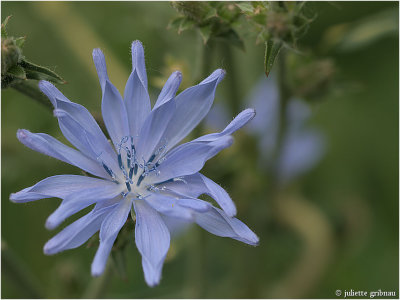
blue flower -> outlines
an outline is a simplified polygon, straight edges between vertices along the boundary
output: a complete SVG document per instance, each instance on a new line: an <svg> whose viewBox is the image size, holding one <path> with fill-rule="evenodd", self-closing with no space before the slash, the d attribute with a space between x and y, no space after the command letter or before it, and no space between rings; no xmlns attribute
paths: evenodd
<svg viewBox="0 0 400 300"><path fill-rule="evenodd" d="M260 165L264 168L272 168L279 184L284 185L290 182L297 177L314 167L321 159L325 151L325 139L323 135L319 130L305 126L311 115L311 111L308 105L304 101L294 98L290 99L287 106L286 115L286 131L283 138L282 147L279 154L275 155L277 149L279 128L280 124L279 115L279 102L280 96L274 75L268 77L263 76L253 89L246 101L257 110L257 116L249 125L246 129L251 134L257 137L258 146L260 154ZM226 107L219 103L217 103L206 117L206 124L211 128L219 129L222 128L221 121L229 119Z"/></svg>
<svg viewBox="0 0 400 300"><path fill-rule="evenodd" d="M263 77L253 90L249 97L248 102L257 109L257 116L247 129L257 135L260 139L259 146L262 157L263 164L275 166L277 179L282 184L286 184L298 176L314 167L321 159L325 151L325 139L323 135L319 130L304 126L311 116L311 109L304 101L294 98L290 99L287 106L286 112L286 131L283 138L281 151L278 155L278 157L274 157L277 145L279 128L280 123L279 116L279 101L280 97L279 92L274 76L267 78Z"/></svg>
<svg viewBox="0 0 400 300"><path fill-rule="evenodd" d="M75 166L97 177L73 175L58 175L47 178L32 186L10 195L12 202L21 203L55 197L63 199L60 205L48 218L45 225L49 229L55 228L71 215L93 204L94 208L87 214L65 228L45 244L44 253L49 255L80 246L99 230L100 244L91 267L93 277L103 273L108 257L119 232L125 223L131 210L136 216L135 239L137 247L142 256L142 263L146 282L150 287L159 283L163 264L170 245L170 232L166 220L175 219L195 223L215 235L232 238L251 245L258 245L258 237L243 223L235 218L236 208L226 191L216 183L199 173L206 161L233 143L232 134L252 119L256 112L252 109L243 110L222 132L209 134L177 146L207 114L213 102L216 87L226 74L220 68L197 85L187 89L176 96L181 80L181 74L175 71L168 79L152 110L148 94L143 45L135 40L132 44L132 71L126 85L123 98L109 80L103 53L98 48L92 52L102 91L102 115L112 143L109 142L88 110L82 106L69 100L49 82L41 81L39 87L52 103L62 133L76 149L67 146L47 134L18 130L17 137L27 147ZM215 199L220 208L197 198L204 193Z"/></svg>

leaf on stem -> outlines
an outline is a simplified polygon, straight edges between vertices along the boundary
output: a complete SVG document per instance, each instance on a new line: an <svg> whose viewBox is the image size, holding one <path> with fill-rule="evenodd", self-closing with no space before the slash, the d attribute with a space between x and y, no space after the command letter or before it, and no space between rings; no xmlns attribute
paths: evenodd
<svg viewBox="0 0 400 300"><path fill-rule="evenodd" d="M266 76L268 77L276 58L277 57L282 46L282 42L280 41L279 41L270 40L265 43L265 51L264 68Z"/></svg>

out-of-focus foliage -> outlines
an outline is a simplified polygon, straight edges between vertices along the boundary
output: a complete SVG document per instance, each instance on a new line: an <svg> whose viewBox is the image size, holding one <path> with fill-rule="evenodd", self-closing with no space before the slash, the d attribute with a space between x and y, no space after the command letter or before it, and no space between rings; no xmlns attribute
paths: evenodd
<svg viewBox="0 0 400 300"><path fill-rule="evenodd" d="M316 167L292 181L278 195L273 181L260 170L258 141L243 130L235 135L234 145L207 163L203 172L225 188L238 206L238 214L260 237L259 247L247 247L235 241L217 238L194 227L174 239L164 267L162 284L154 289L148 288L143 279L140 256L135 246L133 232L125 232L130 238L124 247L125 269L113 267L119 264L120 258L116 258L108 276L94 279L90 275L90 267L96 248L94 238L88 245L53 256L44 256L42 248L46 241L56 233L44 229L45 218L60 204L56 198L18 206L8 201L9 194L31 185L53 174L79 174L77 169L28 149L19 143L15 135L18 128L49 133L64 142L56 120L46 108L13 89L2 89L2 261L12 252L11 261L2 262L2 298L78 298L89 295L100 285L97 296L108 298L281 298L290 297L335 298L335 290L399 291L398 170L398 81L398 32L380 35L347 51L339 50L340 42L329 45L332 27L348 24L337 35L340 39L351 34L352 28L383 12L391 12L390 20L375 23L374 32L393 32L379 26L396 23L399 6L398 2L308 2L303 9L309 9L312 21L306 34L296 41L302 52L287 51L287 77L292 94L310 99L311 116L306 125L323 131L328 143L325 155ZM90 112L100 115L101 92L91 56L92 49L100 46L108 58L110 78L122 92L131 69L130 59L126 54L132 41L138 39L144 43L151 98L157 100L161 77L166 78L171 71L180 70L188 86L198 83L203 69L202 51L206 46L193 30L176 31L166 29L170 20L177 17L177 11L165 2L2 2L2 20L13 14L12 25L7 28L9 36L27 35L22 54L35 62L56 67L68 83L58 87L68 98L86 106ZM240 101L239 108L250 107L244 100L264 73L264 44L256 45L257 31L235 2L233 7L242 14L233 27L245 46L245 52L230 44L224 49L217 45L207 66L210 71L219 67L227 69L226 79L218 86L215 104L224 106L228 121L232 119L232 90ZM229 4L216 2L205 3L210 6ZM227 48L232 56L227 60Z"/></svg>
<svg viewBox="0 0 400 300"><path fill-rule="evenodd" d="M318 58L311 56L300 56L294 53L289 53L288 58L288 69L294 71L287 73L290 88L295 96L300 98L309 100L310 101L323 99L323 96L332 91L335 77L335 64L331 58Z"/></svg>
<svg viewBox="0 0 400 300"><path fill-rule="evenodd" d="M341 52L358 50L363 47L367 46L387 36L396 36L398 33L399 22L398 24L398 14L393 10L384 10L372 15L357 21L335 25L330 28L329 29L324 37L325 45L327 47L332 47L336 48Z"/></svg>

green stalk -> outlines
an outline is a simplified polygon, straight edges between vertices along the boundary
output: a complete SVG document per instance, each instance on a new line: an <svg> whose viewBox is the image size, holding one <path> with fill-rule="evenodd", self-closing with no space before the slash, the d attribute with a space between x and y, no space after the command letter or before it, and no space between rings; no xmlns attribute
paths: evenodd
<svg viewBox="0 0 400 300"><path fill-rule="evenodd" d="M109 284L112 278L113 273L112 268L112 263L113 262L109 261L104 272L100 277L94 278L92 280L84 293L83 292L82 298L85 299L89 299L104 298L107 287L109 287Z"/></svg>
<svg viewBox="0 0 400 300"><path fill-rule="evenodd" d="M190 239L190 248L188 260L188 274L189 298L203 298L206 287L205 273L207 258L206 260L205 241L205 232L199 230L194 232ZM201 73L200 77L203 79L209 75L211 67L213 50L215 45L213 41L209 40L205 46L200 38L200 45L202 53L200 65ZM194 136L198 137L203 134L204 129L201 122L193 131Z"/></svg>
<svg viewBox="0 0 400 300"><path fill-rule="evenodd" d="M279 128L277 145L276 152L277 154L281 152L284 136L286 132L287 123L286 116L287 105L291 96L290 90L287 84L286 77L287 68L286 63L286 54L284 49L282 49L278 60L278 86L280 95L279 108Z"/></svg>
<svg viewBox="0 0 400 300"><path fill-rule="evenodd" d="M228 85L228 94L229 106L231 109L231 115L237 115L240 111L241 107L240 106L240 98L239 91L238 87L239 87L236 74L236 70L234 58L231 45L225 42L221 42L221 47L223 58L226 62L226 66Z"/></svg>
<svg viewBox="0 0 400 300"><path fill-rule="evenodd" d="M17 286L20 290L25 292L25 297L30 298L43 298L43 294L40 292L44 289L40 287L39 283L36 278L32 276L27 267L22 262L8 247L5 241L1 241L1 259L3 275L7 274L6 277Z"/></svg>
<svg viewBox="0 0 400 300"><path fill-rule="evenodd" d="M13 84L10 86L19 92L31 98L39 103L43 105L52 112L53 111L53 107L49 99L39 90L38 85L38 81L26 80Z"/></svg>

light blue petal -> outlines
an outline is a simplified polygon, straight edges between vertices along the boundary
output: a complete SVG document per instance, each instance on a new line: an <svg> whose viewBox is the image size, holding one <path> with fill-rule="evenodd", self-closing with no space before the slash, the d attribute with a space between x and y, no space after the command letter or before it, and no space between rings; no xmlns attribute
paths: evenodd
<svg viewBox="0 0 400 300"><path fill-rule="evenodd" d="M215 235L223 237L227 237L232 238L251 245L258 245L259 239L245 224L236 218L232 218L227 216L223 211L217 208L213 207L213 209L207 212L203 213L196 213L195 219L197 224L206 230Z"/></svg>
<svg viewBox="0 0 400 300"><path fill-rule="evenodd" d="M181 72L177 71L174 71L170 76L165 84L162 89L155 104L153 109L154 109L167 102L174 98L182 80L182 76Z"/></svg>
<svg viewBox="0 0 400 300"><path fill-rule="evenodd" d="M101 108L102 110L103 119L107 129L116 149L118 149L118 145L119 145L123 138L130 135L129 130L128 119L127 114L124 103L118 91L112 84L112 83L106 79Z"/></svg>
<svg viewBox="0 0 400 300"><path fill-rule="evenodd" d="M182 206L180 207L188 208L194 211L200 212L204 212L209 211L212 207L213 206L209 203L208 202L197 199L177 199L177 205Z"/></svg>
<svg viewBox="0 0 400 300"><path fill-rule="evenodd" d="M180 179L160 184L163 190L183 197L191 197L196 198L203 194L207 194L215 200L225 212L228 216L233 217L236 213L236 207L234 203L227 192L220 186L214 182L210 179L199 173L197 173L192 175L184 176Z"/></svg>
<svg viewBox="0 0 400 300"><path fill-rule="evenodd" d="M93 276L100 276L104 271L106 264L108 258L115 240L119 232L125 223L126 221L132 206L132 200L130 197L126 197L119 202L119 203L106 217L101 225L100 234L100 244L92 264L91 268L91 272Z"/></svg>
<svg viewBox="0 0 400 300"><path fill-rule="evenodd" d="M309 170L319 162L325 151L325 141L323 135L319 132L315 130L306 130L303 132L292 132L286 136L280 157L278 163L278 179L283 184L288 182L294 178Z"/></svg>
<svg viewBox="0 0 400 300"><path fill-rule="evenodd" d="M256 114L254 109L246 109L237 115L234 119L222 132L218 133L214 133L205 135L194 140L195 141L213 141L225 135L230 135L244 126L250 121L254 118L255 114Z"/></svg>
<svg viewBox="0 0 400 300"><path fill-rule="evenodd" d="M129 126L131 135L135 141L139 138L139 134L142 127L151 110L150 98L148 94L147 89L143 84L139 77L138 73L136 69L134 69L129 78L126 85L124 95L124 101L129 121Z"/></svg>
<svg viewBox="0 0 400 300"><path fill-rule="evenodd" d="M146 283L150 286L155 286L160 282L163 263L168 251L170 244L170 234L164 222L158 213L143 201L139 200L134 202L134 206L136 214L135 240L138 249L142 256L142 262Z"/></svg>
<svg viewBox="0 0 400 300"><path fill-rule="evenodd" d="M207 160L211 158L224 149L230 146L233 142L233 138L230 136L225 136L211 143L202 142L191 142L183 144L177 147L169 153L157 169L157 172L152 172L146 177L145 181L151 183L162 182L176 177L193 174L201 170Z"/></svg>
<svg viewBox="0 0 400 300"><path fill-rule="evenodd" d="M185 233L188 228L193 225L193 222L178 218L166 216L167 215L161 215L161 216L169 231L171 236L171 238L175 238Z"/></svg>
<svg viewBox="0 0 400 300"><path fill-rule="evenodd" d="M128 118L123 101L120 94L117 89L113 86L108 77L105 59L104 55L100 49L93 49L93 59L98 74L99 80L102 90L102 112L104 123L116 149L124 136L129 136Z"/></svg>
<svg viewBox="0 0 400 300"><path fill-rule="evenodd" d="M190 133L208 113L213 102L216 88L218 84L223 78L225 74L225 71L218 69L212 73L209 77L199 84L187 89L175 97L176 105L176 111L167 129L168 135L166 136L168 144L167 145L166 150L170 149Z"/></svg>
<svg viewBox="0 0 400 300"><path fill-rule="evenodd" d="M63 110L59 109L54 109L54 115L58 118L61 130L66 138L78 149L83 153L92 158L96 159L97 155L95 154L88 141L87 137L87 133L79 123L69 114ZM85 132L85 134L81 133Z"/></svg>
<svg viewBox="0 0 400 300"><path fill-rule="evenodd" d="M67 196L60 205L48 218L45 225L47 229L54 229L60 224L67 218L77 212L87 207L92 204L102 201L115 198L117 196L124 190L124 186L109 181L105 181L105 182L101 187L90 188L76 192Z"/></svg>
<svg viewBox="0 0 400 300"><path fill-rule="evenodd" d="M116 160L116 154L106 139L99 138L93 133L86 130L82 125L82 123L78 122L71 114L59 108L54 110L54 115L58 118L60 127L65 137L77 148L83 153L90 157L100 165L103 163L116 172L116 175L123 176Z"/></svg>
<svg viewBox="0 0 400 300"><path fill-rule="evenodd" d="M81 190L84 190L90 188L101 187L108 184L108 182L100 179L85 176L75 175L56 175L42 180L33 186L24 189L16 193L10 194L10 200L16 203L21 203L47 198L57 197L58 198L64 199L68 196Z"/></svg>
<svg viewBox="0 0 400 300"><path fill-rule="evenodd" d="M91 140L95 149L101 149L102 153L102 159L105 160L104 157L107 156L107 161L110 167L113 169L118 166L116 159L116 154L109 142L93 117L86 108L78 104L71 102L65 102L57 100L57 108L65 112L69 118L59 118L60 128L61 126L69 128L67 124L68 120L76 121L81 129L81 133L84 129L88 134L86 135L93 137ZM65 124L61 125L62 121Z"/></svg>
<svg viewBox="0 0 400 300"><path fill-rule="evenodd" d="M137 159L140 161L144 160L146 163L153 154L158 155L162 153L155 154L160 147L164 146L166 142L163 139L166 128L176 108L174 99L155 109L151 112L144 123L140 132L139 138L137 144Z"/></svg>
<svg viewBox="0 0 400 300"><path fill-rule="evenodd" d="M92 53L93 59L96 69L99 79L100 84L102 91L103 95L105 90L106 81L109 80L107 72L107 69L104 55L100 49L96 48L97 49L94 49Z"/></svg>
<svg viewBox="0 0 400 300"><path fill-rule="evenodd" d="M143 46L140 41L137 40L132 43L132 71L127 81L124 93L124 101L128 117L130 133L134 140L134 144L136 144L141 129L151 110L151 105L147 85L147 77L145 65L144 51Z"/></svg>
<svg viewBox="0 0 400 300"><path fill-rule="evenodd" d="M45 245L43 250L46 255L52 255L60 252L66 250L76 248L80 246L84 243L94 234L99 230L102 223L104 219L112 210L117 204L99 209L94 209L90 212L65 228L55 236L48 241Z"/></svg>
<svg viewBox="0 0 400 300"><path fill-rule="evenodd" d="M178 200L174 198L160 194L149 194L145 199L146 203L150 205L154 209L160 213L173 217L181 219L189 220L193 220L193 211L187 208L178 205Z"/></svg>
<svg viewBox="0 0 400 300"><path fill-rule="evenodd" d="M199 173L195 173L195 174L184 176L176 180L169 181L156 185L166 191L182 197L198 198L201 195L206 193L207 189L202 178Z"/></svg>
<svg viewBox="0 0 400 300"><path fill-rule="evenodd" d="M85 171L97 176L105 178L109 178L109 176L102 166L97 162L78 151L67 146L63 144L54 138L46 134L40 133L32 133L27 130L21 129L17 131L17 137L21 143L33 150L55 158L70 164L78 167Z"/></svg>
<svg viewBox="0 0 400 300"><path fill-rule="evenodd" d="M235 216L237 212L236 207L234 203L227 192L220 186L210 179L201 174L200 175L207 189L205 193L211 196L220 206L229 217L231 217Z"/></svg>
<svg viewBox="0 0 400 300"><path fill-rule="evenodd" d="M47 81L42 80L42 81L39 82L39 89L49 98L55 109L57 106L57 98L59 101L70 102L70 100L65 97L53 84Z"/></svg>
<svg viewBox="0 0 400 300"><path fill-rule="evenodd" d="M131 46L132 62L132 71L136 70L139 78L146 90L148 85L147 82L147 77L145 65L145 60L144 51L142 43L138 40L134 40L136 41L133 41Z"/></svg>

